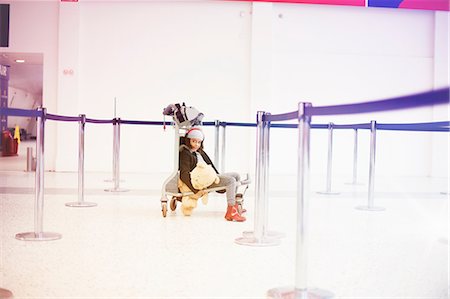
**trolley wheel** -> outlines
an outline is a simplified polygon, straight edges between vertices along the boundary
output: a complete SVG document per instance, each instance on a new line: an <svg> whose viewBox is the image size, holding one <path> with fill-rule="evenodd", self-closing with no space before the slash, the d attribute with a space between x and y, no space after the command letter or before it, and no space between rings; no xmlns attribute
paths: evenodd
<svg viewBox="0 0 450 299"><path fill-rule="evenodd" d="M163 202L162 205L162 213L163 217L166 217L167 213L167 202Z"/></svg>
<svg viewBox="0 0 450 299"><path fill-rule="evenodd" d="M171 200L170 201L170 209L173 211L175 211L177 206L177 197L173 196Z"/></svg>

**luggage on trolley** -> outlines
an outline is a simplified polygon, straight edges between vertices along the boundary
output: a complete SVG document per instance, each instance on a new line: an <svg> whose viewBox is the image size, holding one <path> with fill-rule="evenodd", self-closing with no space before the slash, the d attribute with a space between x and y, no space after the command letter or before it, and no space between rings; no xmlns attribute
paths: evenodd
<svg viewBox="0 0 450 299"><path fill-rule="evenodd" d="M170 209L175 212L178 202L185 196L193 195L193 192L180 192L178 187L179 173L179 149L184 140L187 131L193 127L202 124L203 114L193 107L186 106L184 102L181 104L172 104L166 107L163 112L163 116L170 116L173 118L174 136L174 154L173 158L174 162L174 170L164 182L162 187L161 204L163 217L166 217L168 209L168 198L170 198ZM246 179L237 182L238 186L243 186L244 190L238 196L244 197L243 195L247 189L250 182L248 174ZM216 191L220 193L225 193L225 186L205 189L208 192ZM237 202L241 205L243 198Z"/></svg>

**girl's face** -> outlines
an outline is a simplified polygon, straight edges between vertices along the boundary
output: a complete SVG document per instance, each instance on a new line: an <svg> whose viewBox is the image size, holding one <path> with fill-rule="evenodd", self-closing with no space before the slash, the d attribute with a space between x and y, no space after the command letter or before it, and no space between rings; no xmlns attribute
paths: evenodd
<svg viewBox="0 0 450 299"><path fill-rule="evenodd" d="M202 141L201 139L193 138L191 138L190 141L190 146L193 151L197 151L200 148Z"/></svg>

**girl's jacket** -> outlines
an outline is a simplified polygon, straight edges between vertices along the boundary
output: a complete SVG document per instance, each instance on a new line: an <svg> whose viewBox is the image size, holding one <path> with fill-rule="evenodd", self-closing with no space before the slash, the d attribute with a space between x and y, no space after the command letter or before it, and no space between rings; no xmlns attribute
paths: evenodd
<svg viewBox="0 0 450 299"><path fill-rule="evenodd" d="M196 193L199 191L192 186L190 172L196 167L198 159L197 158L196 153L191 151L186 145L181 145L179 151L179 165L180 179L189 187L192 192ZM213 164L206 152L201 149L198 149L197 152L201 155L205 162L213 167L217 174L219 173Z"/></svg>

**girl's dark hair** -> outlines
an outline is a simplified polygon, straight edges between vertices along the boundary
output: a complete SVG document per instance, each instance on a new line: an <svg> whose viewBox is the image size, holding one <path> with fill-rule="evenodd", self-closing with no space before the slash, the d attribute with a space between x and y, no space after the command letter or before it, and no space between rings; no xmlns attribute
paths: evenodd
<svg viewBox="0 0 450 299"><path fill-rule="evenodd" d="M192 138L182 137L181 136L182 141L181 139L181 143L186 145L189 149L191 149L190 140ZM199 149L203 150L203 141L202 141Z"/></svg>

